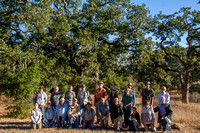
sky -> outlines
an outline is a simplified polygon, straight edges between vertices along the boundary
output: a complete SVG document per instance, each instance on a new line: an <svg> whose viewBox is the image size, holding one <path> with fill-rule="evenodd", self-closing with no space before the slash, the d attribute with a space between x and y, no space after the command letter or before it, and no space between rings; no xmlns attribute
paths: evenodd
<svg viewBox="0 0 200 133"><path fill-rule="evenodd" d="M130 0L134 3L138 5L141 5L143 3L149 8L150 12L150 14L154 15L160 13L158 12L162 11L162 13L167 15L171 14L180 10L180 8L185 7L191 7L193 11L194 10L200 10L200 4L196 4L198 3L198 0Z"/></svg>

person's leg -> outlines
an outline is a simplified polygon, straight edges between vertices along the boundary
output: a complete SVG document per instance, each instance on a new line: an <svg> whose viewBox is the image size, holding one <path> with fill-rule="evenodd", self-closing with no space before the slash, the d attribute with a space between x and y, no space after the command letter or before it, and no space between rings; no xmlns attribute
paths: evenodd
<svg viewBox="0 0 200 133"><path fill-rule="evenodd" d="M154 132L156 131L156 129L154 125L154 124L149 125L151 126L151 131Z"/></svg>
<svg viewBox="0 0 200 133"><path fill-rule="evenodd" d="M79 122L80 122L79 119L78 119L74 121L74 128L78 128Z"/></svg>
<svg viewBox="0 0 200 133"><path fill-rule="evenodd" d="M82 128L85 129L86 129L87 125L87 121L85 121L85 125L83 122Z"/></svg>
<svg viewBox="0 0 200 133"><path fill-rule="evenodd" d="M118 119L120 118L116 117L118 118L112 120L114 120L114 129L117 130L118 126Z"/></svg>
<svg viewBox="0 0 200 133"><path fill-rule="evenodd" d="M144 124L144 127L145 131L149 131L149 126L146 124Z"/></svg>
<svg viewBox="0 0 200 133"><path fill-rule="evenodd" d="M127 111L128 110L124 109L124 123L126 128L127 126L127 121L126 123L127 117Z"/></svg>
<svg viewBox="0 0 200 133"><path fill-rule="evenodd" d="M38 128L41 129L42 127L42 123L41 121L38 125Z"/></svg>
<svg viewBox="0 0 200 133"><path fill-rule="evenodd" d="M100 118L98 114L98 109L100 102L101 101L99 101L95 103L96 111L97 122L95 123L99 124L100 120Z"/></svg>
<svg viewBox="0 0 200 133"><path fill-rule="evenodd" d="M47 124L46 120L44 124L45 128L49 128L49 124Z"/></svg>
<svg viewBox="0 0 200 133"><path fill-rule="evenodd" d="M66 129L68 122L68 116L62 121L63 127L65 127Z"/></svg>
<svg viewBox="0 0 200 133"><path fill-rule="evenodd" d="M119 125L120 123L119 128L122 129L122 127L123 120L122 116L119 116L119 123L120 121Z"/></svg>
<svg viewBox="0 0 200 133"><path fill-rule="evenodd" d="M105 128L109 127L108 126L108 121L109 117L107 117L104 121Z"/></svg>
<svg viewBox="0 0 200 133"><path fill-rule="evenodd" d="M69 117L69 127L72 128L73 126L73 118L71 117Z"/></svg>
<svg viewBox="0 0 200 133"><path fill-rule="evenodd" d="M52 128L55 128L55 124L54 121L51 125Z"/></svg>
<svg viewBox="0 0 200 133"><path fill-rule="evenodd" d="M41 109L42 113L42 123L44 119L44 106L41 106L40 104L39 108Z"/></svg>
<svg viewBox="0 0 200 133"><path fill-rule="evenodd" d="M171 127L170 127L165 119L164 118L161 122L163 127L163 131L170 130L171 130Z"/></svg>
<svg viewBox="0 0 200 133"><path fill-rule="evenodd" d="M104 125L104 120L100 119L100 124L102 129Z"/></svg>
<svg viewBox="0 0 200 133"><path fill-rule="evenodd" d="M32 122L31 125L33 129L36 129L36 124Z"/></svg>

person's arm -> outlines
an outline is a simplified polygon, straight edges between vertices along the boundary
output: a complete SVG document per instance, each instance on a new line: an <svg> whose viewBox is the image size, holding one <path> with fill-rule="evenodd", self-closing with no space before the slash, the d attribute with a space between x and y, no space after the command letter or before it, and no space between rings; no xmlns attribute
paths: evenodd
<svg viewBox="0 0 200 133"><path fill-rule="evenodd" d="M34 105L36 101L34 100L38 100L36 98L36 93L34 93L32 101Z"/></svg>
<svg viewBox="0 0 200 133"><path fill-rule="evenodd" d="M141 122L144 126L144 115L142 110L141 115Z"/></svg>
<svg viewBox="0 0 200 133"><path fill-rule="evenodd" d="M154 108L154 112L158 112L159 111L159 107L157 106L158 107Z"/></svg>
<svg viewBox="0 0 200 133"><path fill-rule="evenodd" d="M32 109L31 114L31 119L33 123L37 123L36 122L34 118L34 114Z"/></svg>
<svg viewBox="0 0 200 133"><path fill-rule="evenodd" d="M154 102L154 97L152 97L151 100L151 105L153 108Z"/></svg>
<svg viewBox="0 0 200 133"><path fill-rule="evenodd" d="M45 101L44 102L44 107L46 105L48 101L48 96L47 98L46 92L44 96Z"/></svg>
<svg viewBox="0 0 200 133"><path fill-rule="evenodd" d="M42 112L40 110L39 116L39 120L35 123L40 123L42 119Z"/></svg>
<svg viewBox="0 0 200 133"><path fill-rule="evenodd" d="M80 111L80 106L78 106L77 112L73 115L77 117L81 115L81 111L80 113L81 109Z"/></svg>
<svg viewBox="0 0 200 133"><path fill-rule="evenodd" d="M170 95L168 94L166 99L166 103L170 103Z"/></svg>
<svg viewBox="0 0 200 133"><path fill-rule="evenodd" d="M166 113L167 113L166 116L167 118L171 118L173 112L172 109L171 105L169 104L168 108L167 106L168 109Z"/></svg>
<svg viewBox="0 0 200 133"><path fill-rule="evenodd" d="M46 116L47 112L46 114L46 107L44 110L44 121L47 122L48 121Z"/></svg>

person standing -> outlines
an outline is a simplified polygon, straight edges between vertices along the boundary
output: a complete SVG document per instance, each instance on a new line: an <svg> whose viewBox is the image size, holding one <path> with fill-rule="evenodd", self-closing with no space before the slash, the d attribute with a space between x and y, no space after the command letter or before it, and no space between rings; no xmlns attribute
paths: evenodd
<svg viewBox="0 0 200 133"><path fill-rule="evenodd" d="M40 110L41 108L42 114L42 121L45 119L43 118L44 112L44 108L47 103L48 99L46 94L43 90L45 89L43 87L39 87L39 91L35 93L32 100L33 100L33 104L38 103Z"/></svg>
<svg viewBox="0 0 200 133"><path fill-rule="evenodd" d="M39 107L38 103L34 103L34 109L32 109L31 114L31 120L32 120L31 124L33 129L36 129L38 126L38 129L41 129L42 127L42 121L41 123L42 117L42 113L40 109L37 107Z"/></svg>
<svg viewBox="0 0 200 133"><path fill-rule="evenodd" d="M55 117L56 118L57 126L58 128L64 126L62 127L67 127L68 121L68 107L66 103L65 105L65 99L63 98L61 98L60 103L56 108L56 112Z"/></svg>
<svg viewBox="0 0 200 133"><path fill-rule="evenodd" d="M118 128L118 123L119 121L120 125L119 127L122 132L122 125L123 121L122 114L123 116L123 111L122 107L119 103L118 97L115 97L114 101L114 105L112 107L114 111L112 115L114 124L114 129L117 130Z"/></svg>
<svg viewBox="0 0 200 133"><path fill-rule="evenodd" d="M164 96L166 100L165 99L165 103L169 103L170 101L170 97L169 93L166 92L166 88L167 87L163 86L161 88L161 93L159 93L157 98L158 102L158 104L162 104L161 99L162 96Z"/></svg>
<svg viewBox="0 0 200 133"><path fill-rule="evenodd" d="M74 98L76 98L75 91L74 93L72 85L70 85L67 92L65 93L65 97L66 103L68 106L68 107L72 106Z"/></svg>
<svg viewBox="0 0 200 133"><path fill-rule="evenodd" d="M54 128L55 126L55 108L51 106L51 101L48 101L47 106L45 109L44 114L44 119L45 123L44 124L45 128L49 128L50 127Z"/></svg>
<svg viewBox="0 0 200 133"><path fill-rule="evenodd" d="M128 125L128 119L131 113L131 109L132 99L132 95L129 94L129 89L126 89L126 93L123 95L122 99L123 109L124 115L124 119L125 127L129 126Z"/></svg>
<svg viewBox="0 0 200 133"><path fill-rule="evenodd" d="M115 111L113 107L115 104L114 103L114 99L117 98L118 98L118 94L116 93L116 89L114 88L112 88L111 92L108 97L108 101L110 109L110 115L112 123L114 123L113 118L113 114L116 110Z"/></svg>
<svg viewBox="0 0 200 133"><path fill-rule="evenodd" d="M68 115L69 117L69 128L78 128L80 116L81 114L81 109L79 105L78 106L77 101L76 97L73 101L73 105L69 107Z"/></svg>
<svg viewBox="0 0 200 133"><path fill-rule="evenodd" d="M91 108L92 104L89 102L88 102L85 109L84 110L82 114L83 125L82 128L85 129L88 127L91 129L95 128L94 127L94 124L95 112L93 108Z"/></svg>
<svg viewBox="0 0 200 133"><path fill-rule="evenodd" d="M51 98L51 106L55 108L56 110L57 105L58 105L60 100L62 97L62 95L59 91L59 90L58 86L55 86L54 91L51 95L50 100Z"/></svg>
<svg viewBox="0 0 200 133"><path fill-rule="evenodd" d="M91 103L92 100L90 96L89 91L86 91L86 86L85 85L81 85L81 90L78 92L77 97L77 102L80 106L81 108L81 115L83 111L85 109L86 105L90 100ZM80 114L79 123L80 126L82 122L82 118Z"/></svg>
<svg viewBox="0 0 200 133"><path fill-rule="evenodd" d="M103 87L104 83L101 81L99 84L99 88L95 89L94 98L94 104L96 108L97 122L95 123L99 124L100 118L98 115L99 113L98 112L98 108L101 103L100 104L100 99L103 98L104 98L105 102L107 99L107 93L105 89Z"/></svg>
<svg viewBox="0 0 200 133"><path fill-rule="evenodd" d="M105 99L103 98L102 97L100 101L101 103L100 105L99 103L98 112L100 119L101 127L103 128L107 128L108 127L108 123L109 113L110 112L109 107L105 102Z"/></svg>
<svg viewBox="0 0 200 133"><path fill-rule="evenodd" d="M153 108L155 94L154 93L153 89L150 88L150 83L148 80L146 83L146 88L143 89L141 93L142 99L142 104L144 107L145 103L146 100L150 101L150 106L152 106Z"/></svg>
<svg viewBox="0 0 200 133"><path fill-rule="evenodd" d="M133 87L132 83L129 83L127 86L129 87L127 89L129 90L129 94L132 95L132 102L133 100L132 105L133 106L135 106L136 101L135 100L135 92L133 88L132 90L132 85ZM126 89L124 92L125 95L126 91Z"/></svg>

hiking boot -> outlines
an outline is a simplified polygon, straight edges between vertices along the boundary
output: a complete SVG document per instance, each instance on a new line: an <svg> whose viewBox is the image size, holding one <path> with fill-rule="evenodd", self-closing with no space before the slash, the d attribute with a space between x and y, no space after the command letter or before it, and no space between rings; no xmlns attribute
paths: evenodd
<svg viewBox="0 0 200 133"><path fill-rule="evenodd" d="M180 129L176 124L175 124L174 124L170 127L173 129L181 130Z"/></svg>

